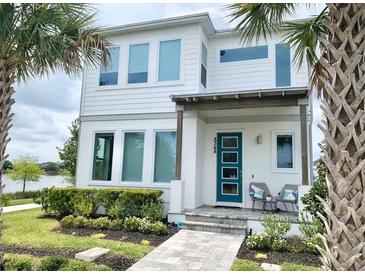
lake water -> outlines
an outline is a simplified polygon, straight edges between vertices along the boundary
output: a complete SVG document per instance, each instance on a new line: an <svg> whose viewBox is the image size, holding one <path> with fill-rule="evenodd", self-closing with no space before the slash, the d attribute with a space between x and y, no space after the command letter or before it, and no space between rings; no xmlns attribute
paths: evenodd
<svg viewBox="0 0 365 274"><path fill-rule="evenodd" d="M70 184L66 182L62 176L50 176L45 175L41 176L41 180L38 182L27 182L26 185L25 190L28 191L33 191L40 190L46 187L49 188L53 186L58 187L65 187L70 186ZM5 175L4 177L3 175L3 183L5 184L4 193L11 193L15 192L22 191L23 184L13 181L10 179Z"/></svg>

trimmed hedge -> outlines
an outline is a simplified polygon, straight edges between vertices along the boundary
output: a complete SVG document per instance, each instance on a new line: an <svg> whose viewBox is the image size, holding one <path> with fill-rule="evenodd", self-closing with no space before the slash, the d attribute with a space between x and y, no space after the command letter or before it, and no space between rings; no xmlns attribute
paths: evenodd
<svg viewBox="0 0 365 274"><path fill-rule="evenodd" d="M23 193L24 192L19 192L9 193L3 194L8 196L10 200L23 199L33 198L37 196L38 192L39 191L26 191Z"/></svg>
<svg viewBox="0 0 365 274"><path fill-rule="evenodd" d="M85 189L70 187L68 188L51 188L40 191L38 195L34 200L37 203L42 205L42 208L45 212L54 214L60 217L71 215L90 217L95 216L96 211L99 206L104 207L106 214L113 219L124 219L131 216L149 218L156 220L156 214L155 210L152 211L146 210L146 205L154 205L161 210L160 214L162 218L162 203L161 199L162 191L158 190L134 189ZM145 216L150 214L152 216Z"/></svg>

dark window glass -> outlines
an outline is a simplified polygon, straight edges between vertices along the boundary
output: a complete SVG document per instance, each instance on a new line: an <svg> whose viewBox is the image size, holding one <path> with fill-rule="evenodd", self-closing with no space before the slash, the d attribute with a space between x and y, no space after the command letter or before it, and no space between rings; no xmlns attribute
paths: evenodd
<svg viewBox="0 0 365 274"><path fill-rule="evenodd" d="M238 138L234 137L223 137L222 140L222 144L223 142L222 147L225 148L237 148L238 146Z"/></svg>
<svg viewBox="0 0 365 274"><path fill-rule="evenodd" d="M203 63L201 66L201 83L206 89L207 74L206 68L203 66Z"/></svg>
<svg viewBox="0 0 365 274"><path fill-rule="evenodd" d="M277 87L286 86L290 86L291 84L291 72L290 51L290 47L287 47L283 44L277 44L275 48L276 50L276 85Z"/></svg>
<svg viewBox="0 0 365 274"><path fill-rule="evenodd" d="M207 83L207 49L203 42L202 44L202 48L201 65L201 83L206 89Z"/></svg>
<svg viewBox="0 0 365 274"><path fill-rule="evenodd" d="M222 63L231 62L242 61L258 59L268 58L268 46L264 45L265 46L258 46L252 47L240 48L221 50L220 53L220 62Z"/></svg>
<svg viewBox="0 0 365 274"><path fill-rule="evenodd" d="M99 85L101 86L112 85L116 85L118 84L118 80L119 60L119 56L120 48L118 47L114 47L109 49L110 53L110 62L108 66L106 67L102 65L100 70Z"/></svg>
<svg viewBox="0 0 365 274"><path fill-rule="evenodd" d="M146 83L148 80L148 70L149 48L149 43L144 43L146 44L131 45L129 49L129 55L128 78L128 83Z"/></svg>
<svg viewBox="0 0 365 274"><path fill-rule="evenodd" d="M293 168L293 140L292 135L277 135L277 168Z"/></svg>
<svg viewBox="0 0 365 274"><path fill-rule="evenodd" d="M232 194L230 195L238 194L238 184L223 183L223 189L222 193L225 194Z"/></svg>
<svg viewBox="0 0 365 274"><path fill-rule="evenodd" d="M237 155L238 157L238 153L236 152L222 152L223 163L236 163L238 162Z"/></svg>
<svg viewBox="0 0 365 274"><path fill-rule="evenodd" d="M93 165L93 180L111 180L112 163L113 151L113 145L114 133L97 133L95 136L94 158Z"/></svg>
<svg viewBox="0 0 365 274"><path fill-rule="evenodd" d="M238 178L238 173L237 175L238 169L236 168L225 168L224 166L223 171L223 178L229 178L233 179Z"/></svg>

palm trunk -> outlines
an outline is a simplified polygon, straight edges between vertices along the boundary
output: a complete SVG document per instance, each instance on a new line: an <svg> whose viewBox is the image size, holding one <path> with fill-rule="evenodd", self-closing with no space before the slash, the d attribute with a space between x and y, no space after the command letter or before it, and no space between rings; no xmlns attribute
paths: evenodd
<svg viewBox="0 0 365 274"><path fill-rule="evenodd" d="M14 99L11 98L14 93L13 86L15 79L15 71L16 69L15 62L12 58L2 59L0 57L0 199L3 187L4 187L2 179L3 171L3 166L6 159L9 155L5 155L5 150L7 145L10 140L8 137L8 132L11 126L11 122L13 114L11 112L11 107L14 103ZM0 254L0 270L4 270L4 260L3 254ZM0 226L1 228L2 223L1 221Z"/></svg>
<svg viewBox="0 0 365 274"><path fill-rule="evenodd" d="M327 175L328 199L325 204L325 210L327 217L320 216L325 223L326 231L324 238L325 248L320 250L325 268L329 270L365 270L365 154L365 117L364 113L365 101L365 59L365 4L328 4L330 15L330 20L328 26L329 32L327 36L319 39L324 48L324 53L319 62L320 69L318 79L319 87L323 92L324 98L321 108L326 119L320 127L325 136L325 145L321 146L324 152L323 160L329 171Z"/></svg>

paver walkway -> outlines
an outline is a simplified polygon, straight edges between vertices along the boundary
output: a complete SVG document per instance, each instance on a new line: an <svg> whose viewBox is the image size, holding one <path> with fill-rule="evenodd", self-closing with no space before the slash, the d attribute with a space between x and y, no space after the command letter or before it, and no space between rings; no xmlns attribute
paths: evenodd
<svg viewBox="0 0 365 274"><path fill-rule="evenodd" d="M211 271L228 271L232 264L243 240L245 236L219 233L186 230L182 230L149 253L130 268L127 270L136 271L186 271L190 270Z"/></svg>
<svg viewBox="0 0 365 274"><path fill-rule="evenodd" d="M38 204L32 203L29 204L27 204L11 206L3 207L3 208L2 212L5 213L24 210L36 208L42 207Z"/></svg>

